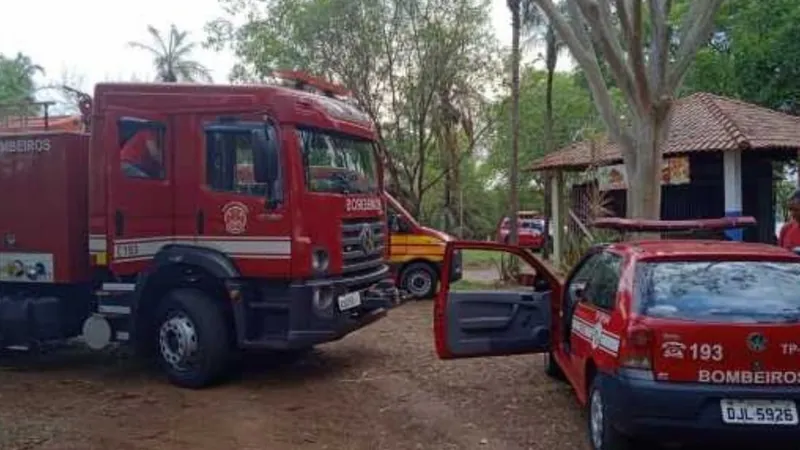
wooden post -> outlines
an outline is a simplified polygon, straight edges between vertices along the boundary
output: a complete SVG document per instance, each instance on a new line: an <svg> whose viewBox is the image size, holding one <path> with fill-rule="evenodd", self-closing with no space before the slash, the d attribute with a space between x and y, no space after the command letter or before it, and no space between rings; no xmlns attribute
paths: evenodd
<svg viewBox="0 0 800 450"><path fill-rule="evenodd" d="M557 267L560 265L563 254L563 229L564 225L563 218L564 217L563 210L564 205L563 200L563 172L558 169L550 179L550 189L551 199L550 197L552 215L551 220L551 227L553 238L553 251L552 258L553 264Z"/></svg>

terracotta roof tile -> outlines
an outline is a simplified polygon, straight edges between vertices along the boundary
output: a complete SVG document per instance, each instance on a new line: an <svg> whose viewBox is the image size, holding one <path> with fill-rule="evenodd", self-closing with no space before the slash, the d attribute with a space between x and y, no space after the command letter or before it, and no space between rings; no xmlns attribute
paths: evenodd
<svg viewBox="0 0 800 450"><path fill-rule="evenodd" d="M668 154L689 153L699 151L725 151L739 148L747 150L774 149L800 149L800 118L751 104L707 93L698 93L676 100L669 136L663 153ZM537 160L527 169L532 171L560 168L583 168L593 163L609 163L621 161L621 154L618 147L607 139L603 139L595 143L596 158L591 158L590 141L577 142Z"/></svg>

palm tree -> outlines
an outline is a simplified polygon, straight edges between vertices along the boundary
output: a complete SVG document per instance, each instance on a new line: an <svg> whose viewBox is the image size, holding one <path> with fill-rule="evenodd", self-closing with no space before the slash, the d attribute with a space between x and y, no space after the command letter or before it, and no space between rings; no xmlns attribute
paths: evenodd
<svg viewBox="0 0 800 450"><path fill-rule="evenodd" d="M555 143L553 135L553 83L555 70L559 56L566 51L566 47L558 37L554 28L542 11L531 1L525 1L521 13L521 24L529 38L529 43L545 42L546 84L545 114L544 123L545 147L545 154L553 153ZM551 214L550 195L550 183L545 181L545 198L543 203L545 207L545 230L549 229L549 218ZM565 2L561 1L556 5L562 14L567 14ZM546 241L543 251L545 258L549 253L549 246ZM550 238L545 232L545 239Z"/></svg>
<svg viewBox="0 0 800 450"><path fill-rule="evenodd" d="M510 186L509 199L509 243L516 245L518 241L517 217L519 208L518 187L518 169L519 147L520 117L519 105L520 87L520 45L521 23L521 14L523 3L528 4L528 0L507 0L507 5L512 15L512 47L511 70L512 106L511 115L512 147L509 182Z"/></svg>
<svg viewBox="0 0 800 450"><path fill-rule="evenodd" d="M165 39L155 27L149 24L147 28L154 44L135 42L129 42L129 46L150 52L153 57L153 61L157 74L157 80L165 82L189 82L204 81L208 82L212 81L209 71L203 64L189 58L196 47L196 43L188 41L188 31L180 31L173 23L170 27L167 39Z"/></svg>

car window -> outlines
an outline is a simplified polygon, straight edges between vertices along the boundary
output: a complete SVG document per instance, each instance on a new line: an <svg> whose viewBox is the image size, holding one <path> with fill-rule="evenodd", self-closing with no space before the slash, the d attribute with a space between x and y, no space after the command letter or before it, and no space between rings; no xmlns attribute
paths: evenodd
<svg viewBox="0 0 800 450"><path fill-rule="evenodd" d="M584 259L567 283L566 290L567 301L571 305L580 299L578 299L574 296L576 288L585 289L586 285L594 271L594 268L599 260L600 253L596 253Z"/></svg>
<svg viewBox="0 0 800 450"><path fill-rule="evenodd" d="M622 257L616 254L608 252L603 252L598 255L596 263L594 264L590 280L586 288L586 297L590 303L600 308L608 310L614 310L619 284L622 265Z"/></svg>
<svg viewBox="0 0 800 450"><path fill-rule="evenodd" d="M638 310L644 315L679 319L753 323L760 322L800 321L800 263L791 262L737 261L706 261L676 262L644 262L637 267L635 283Z"/></svg>
<svg viewBox="0 0 800 450"><path fill-rule="evenodd" d="M574 275L570 281L570 284L575 283L587 283L593 272L595 267L600 259L601 253L596 253L585 260L577 270Z"/></svg>

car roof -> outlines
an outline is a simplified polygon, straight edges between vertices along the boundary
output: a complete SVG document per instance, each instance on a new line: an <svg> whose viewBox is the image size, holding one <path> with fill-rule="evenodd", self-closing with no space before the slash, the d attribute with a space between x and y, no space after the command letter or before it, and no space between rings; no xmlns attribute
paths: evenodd
<svg viewBox="0 0 800 450"><path fill-rule="evenodd" d="M670 258L685 256L702 257L706 256L711 259L719 257L749 257L768 258L773 257L777 259L796 258L800 261L800 257L788 250L774 245L733 241L679 239L666 239L662 240L630 241L612 244L608 248L627 253L632 251L638 258L658 259L659 257Z"/></svg>

